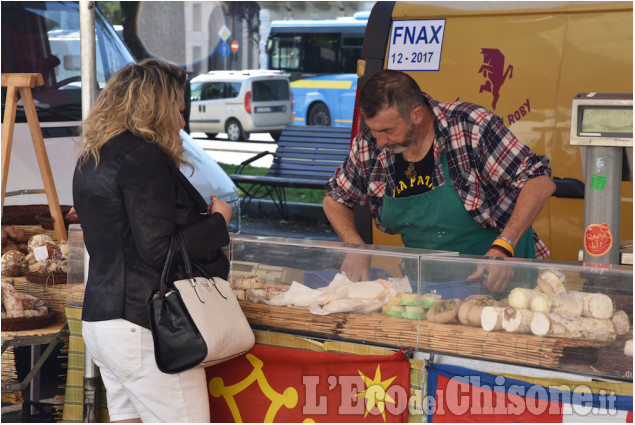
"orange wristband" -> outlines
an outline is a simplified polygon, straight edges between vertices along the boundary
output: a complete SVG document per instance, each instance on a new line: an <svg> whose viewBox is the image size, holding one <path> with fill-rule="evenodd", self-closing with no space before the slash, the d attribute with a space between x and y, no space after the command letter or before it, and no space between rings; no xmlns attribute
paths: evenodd
<svg viewBox="0 0 635 425"><path fill-rule="evenodd" d="M504 248L500 246L496 245L492 245L490 249L494 249L504 254L509 257L513 257L513 254L512 254Z"/></svg>
<svg viewBox="0 0 635 425"><path fill-rule="evenodd" d="M499 238L498 238L493 242L492 246L494 247L498 247L502 248L508 252L510 257L513 257L515 252L514 248L510 243L503 239Z"/></svg>

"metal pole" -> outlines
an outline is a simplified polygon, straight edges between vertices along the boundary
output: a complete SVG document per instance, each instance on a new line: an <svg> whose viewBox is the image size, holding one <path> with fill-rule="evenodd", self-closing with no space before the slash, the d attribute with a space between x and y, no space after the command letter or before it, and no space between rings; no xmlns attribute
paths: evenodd
<svg viewBox="0 0 635 425"><path fill-rule="evenodd" d="M90 110L94 104L97 96L96 67L95 26L95 1L80 1L79 9L80 11L80 40L81 62L81 74L82 116L84 120L87 117Z"/></svg>
<svg viewBox="0 0 635 425"><path fill-rule="evenodd" d="M622 170L623 148L611 146L586 146L585 200L584 221L585 230L584 241L584 262L620 265L620 231ZM605 248L608 240L613 240L609 250Z"/></svg>
<svg viewBox="0 0 635 425"><path fill-rule="evenodd" d="M80 40L81 62L81 80L82 114L83 120L87 117L97 97L95 30L95 1L80 1L79 5L80 17ZM99 422L99 394L97 382L99 377L99 372L90 355L85 348L84 353L84 380L83 387L84 422L94 423ZM87 282L88 270L87 260L85 261L84 274L84 282ZM84 258L88 258L87 251Z"/></svg>

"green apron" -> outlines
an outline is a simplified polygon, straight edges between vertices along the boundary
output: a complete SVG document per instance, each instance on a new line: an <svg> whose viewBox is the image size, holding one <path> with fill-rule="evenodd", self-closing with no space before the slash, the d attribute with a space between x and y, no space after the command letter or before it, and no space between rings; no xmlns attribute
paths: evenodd
<svg viewBox="0 0 635 425"><path fill-rule="evenodd" d="M393 232L401 235L404 246L409 247L450 251L457 251L462 254L479 255L485 255L498 235L498 233L482 227L471 217L451 183L446 155L443 151L442 156L444 184L425 193L403 198L394 198L384 194L381 215L381 222ZM535 258L535 248L531 227L520 239L515 249L515 257L530 258Z"/></svg>

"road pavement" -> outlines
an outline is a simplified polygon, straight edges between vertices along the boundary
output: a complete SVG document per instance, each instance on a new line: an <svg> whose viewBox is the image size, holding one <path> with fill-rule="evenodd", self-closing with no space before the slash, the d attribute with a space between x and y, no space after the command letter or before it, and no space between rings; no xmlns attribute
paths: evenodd
<svg viewBox="0 0 635 425"><path fill-rule="evenodd" d="M257 133L251 134L248 141L230 142L225 133L220 133L216 139L210 139L203 133L194 132L190 134L195 140L216 162L237 165L259 153L265 151L274 152L277 146L275 142L268 133ZM268 155L253 162L251 165L255 167L260 167L269 168L272 162L272 156Z"/></svg>
<svg viewBox="0 0 635 425"><path fill-rule="evenodd" d="M341 241L329 224L323 220L293 220L289 221L281 220L277 214L273 213L271 218L242 217L241 233L248 235L270 236L318 240ZM263 151L275 151L277 144L268 133L252 133L248 141L231 142L227 140L227 135L223 133L219 134L216 139L208 139L204 133L194 132L190 134L200 146L217 162L236 165ZM268 155L251 163L252 166L269 168L272 161L272 156ZM320 210L320 205L314 206Z"/></svg>

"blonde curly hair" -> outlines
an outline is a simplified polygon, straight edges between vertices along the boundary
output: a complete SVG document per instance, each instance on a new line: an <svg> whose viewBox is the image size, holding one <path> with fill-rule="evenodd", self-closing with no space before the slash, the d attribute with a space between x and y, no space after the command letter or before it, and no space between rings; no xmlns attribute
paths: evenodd
<svg viewBox="0 0 635 425"><path fill-rule="evenodd" d="M79 157L80 166L92 155L98 164L102 147L117 135L129 131L149 142L157 144L170 158L177 167L183 164L191 165L183 159L180 137L177 129L180 128L181 120L179 105L184 99L184 86L187 80L187 75L183 68L158 59L147 59L138 63L125 66L110 79L100 94L96 103L81 127L81 149Z"/></svg>

